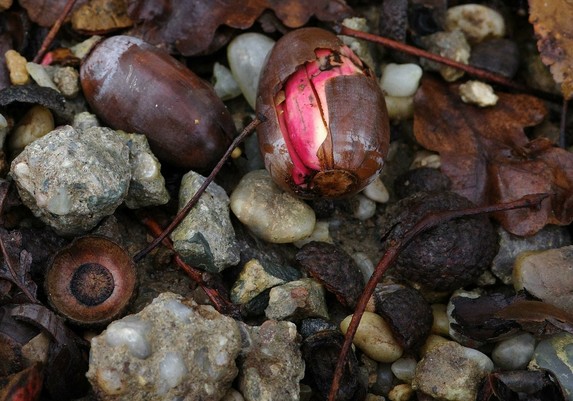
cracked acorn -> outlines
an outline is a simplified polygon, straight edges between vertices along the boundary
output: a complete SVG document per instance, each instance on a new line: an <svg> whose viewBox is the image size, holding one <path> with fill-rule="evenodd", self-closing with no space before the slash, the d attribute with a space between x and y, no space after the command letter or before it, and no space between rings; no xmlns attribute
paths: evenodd
<svg viewBox="0 0 573 401"><path fill-rule="evenodd" d="M338 198L355 194L374 180L381 170L388 150L389 138L389 125L385 101L374 74L359 58L332 33L318 28L302 28L284 35L274 46L260 79L257 97L257 112L268 119L257 127L258 138L265 165L273 179L280 187L303 198Z"/></svg>

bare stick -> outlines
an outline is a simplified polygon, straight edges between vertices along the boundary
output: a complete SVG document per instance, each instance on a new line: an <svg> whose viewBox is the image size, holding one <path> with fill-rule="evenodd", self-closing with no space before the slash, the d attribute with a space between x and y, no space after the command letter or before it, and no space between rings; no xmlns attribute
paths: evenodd
<svg viewBox="0 0 573 401"><path fill-rule="evenodd" d="M70 13L76 2L76 0L68 0L61 14L52 27L45 38L38 52L32 61L35 63L40 63L44 55L54 40L64 22L68 15Z"/></svg>

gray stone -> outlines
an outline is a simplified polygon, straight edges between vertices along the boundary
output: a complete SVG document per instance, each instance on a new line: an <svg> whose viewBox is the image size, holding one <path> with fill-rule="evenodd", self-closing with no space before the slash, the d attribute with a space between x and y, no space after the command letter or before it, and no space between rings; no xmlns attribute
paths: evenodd
<svg viewBox="0 0 573 401"><path fill-rule="evenodd" d="M512 273L515 260L518 254L525 251L543 250L562 247L571 244L571 237L567 228L553 225L548 225L534 235L529 237L521 237L509 233L501 227L498 228L499 240L499 251L492 263L491 269L494 275L504 282L503 283L509 285L513 283Z"/></svg>
<svg viewBox="0 0 573 401"><path fill-rule="evenodd" d="M450 32L439 32L421 37L421 43L427 50L431 52L464 64L468 64L470 56L471 49L463 33L458 30ZM446 81L451 82L461 78L465 73L455 68L423 59L421 61L422 66L428 69L439 72Z"/></svg>
<svg viewBox="0 0 573 401"><path fill-rule="evenodd" d="M241 95L241 90L237 83L233 77L231 72L228 68L221 64L215 61L213 69L213 87L217 95L221 100L226 101L234 98Z"/></svg>
<svg viewBox="0 0 573 401"><path fill-rule="evenodd" d="M239 249L229 215L229 199L223 188L212 182L195 206L171 235L175 249L187 263L212 272L219 272L230 266L237 264L240 259ZM203 183L205 178L197 173L191 171L183 176L179 196L179 209L183 208Z"/></svg>
<svg viewBox="0 0 573 401"><path fill-rule="evenodd" d="M127 207L133 209L166 204L169 200L169 195L165 186L165 182L164 178L161 174L161 165L151 150L145 135L139 134L129 134L122 131L117 131L118 135L124 140L129 149L129 161L131 168L131 179L128 192L124 201Z"/></svg>
<svg viewBox="0 0 573 401"><path fill-rule="evenodd" d="M80 89L79 73L76 68L70 67L56 67L53 76L53 80L58 89L65 97L69 98L73 98L79 93Z"/></svg>
<svg viewBox="0 0 573 401"><path fill-rule="evenodd" d="M179 400L183 401L202 400L218 401L226 394L238 372L235 361L241 349L241 335L237 323L232 319L216 312L211 306L197 305L194 301L185 299L173 293L163 293L139 313L111 323L106 330L92 339L89 368L87 375L100 401L141 401L145 400L164 401Z"/></svg>
<svg viewBox="0 0 573 401"><path fill-rule="evenodd" d="M329 318L325 300L325 292L323 286L312 278L307 278L299 280L292 281L283 285L273 287L270 292L268 307L264 310L268 319L297 321L311 317L321 317L327 319Z"/></svg>
<svg viewBox="0 0 573 401"><path fill-rule="evenodd" d="M88 128L95 127L99 127L100 125L99 121L96 115L88 112L80 112L74 116L72 124L73 128L77 130L84 130Z"/></svg>
<svg viewBox="0 0 573 401"><path fill-rule="evenodd" d="M570 314L573 314L573 245L565 247L540 251L522 252L516 259L513 275L514 287L518 290L525 290L534 297L559 308Z"/></svg>
<svg viewBox="0 0 573 401"><path fill-rule="evenodd" d="M573 401L573 334L564 332L552 336L541 341L535 349L533 358L529 365L529 369L545 369L550 371L554 374L564 390L567 400Z"/></svg>
<svg viewBox="0 0 573 401"><path fill-rule="evenodd" d="M497 343L492 352L492 358L497 367L508 370L517 370L524 369L530 361L534 351L536 341L532 334L526 333L522 333Z"/></svg>
<svg viewBox="0 0 573 401"><path fill-rule="evenodd" d="M248 333L248 346L242 350L240 361L240 372L238 383L243 396L246 401L276 401L291 400L296 401L300 399L300 380L304 377L305 365L300 350L300 339L295 325L290 322L269 320L264 322L260 327L250 327L243 324L244 332Z"/></svg>
<svg viewBox="0 0 573 401"><path fill-rule="evenodd" d="M56 230L59 234L70 235L82 234L95 227L102 218L112 214L122 202L128 190L131 172L128 160L129 149L114 131L108 128L90 128L80 133L70 126L62 126L30 144L12 163L10 173L16 183L22 201L36 216Z"/></svg>
<svg viewBox="0 0 573 401"><path fill-rule="evenodd" d="M266 241L274 243L287 243L300 240L312 234L316 221L314 211L307 204L282 190L274 183L266 170L256 170L245 174L231 195L230 200L230 207L239 220L257 236Z"/></svg>

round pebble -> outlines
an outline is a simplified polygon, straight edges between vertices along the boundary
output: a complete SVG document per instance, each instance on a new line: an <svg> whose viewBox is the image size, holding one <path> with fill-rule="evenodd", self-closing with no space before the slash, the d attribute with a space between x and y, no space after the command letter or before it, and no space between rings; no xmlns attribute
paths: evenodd
<svg viewBox="0 0 573 401"><path fill-rule="evenodd" d="M403 382L410 383L413 379L417 363L416 359L409 357L405 358L401 358L397 360L391 365L391 369L394 375Z"/></svg>
<svg viewBox="0 0 573 401"><path fill-rule="evenodd" d="M79 72L75 68L71 67L57 67L54 73L53 80L58 89L62 94L64 96L68 98L73 98L79 93L80 89L79 76Z"/></svg>
<svg viewBox="0 0 573 401"><path fill-rule="evenodd" d="M393 121L407 120L413 116L414 110L414 106L413 97L400 97L386 96L385 101L387 109L389 119Z"/></svg>
<svg viewBox="0 0 573 401"><path fill-rule="evenodd" d="M398 344L394 338L390 328L383 318L376 314L371 312L364 312L356 333L353 343L365 353L368 357L379 362L393 362L400 358L403 352L402 347ZM352 318L352 314L343 320L340 324L342 332L345 334Z"/></svg>
<svg viewBox="0 0 573 401"><path fill-rule="evenodd" d="M414 392L413 388L408 384L403 383L395 386L388 394L388 399L391 401L406 401L410 400Z"/></svg>
<svg viewBox="0 0 573 401"><path fill-rule="evenodd" d="M448 32L440 32L422 37L421 40L422 45L429 51L461 63L467 64L469 60L471 52L470 46L462 32L458 30ZM464 72L458 69L434 62L422 59L422 65L431 70L438 71L443 78L448 82L452 82L463 76Z"/></svg>
<svg viewBox="0 0 573 401"><path fill-rule="evenodd" d="M389 193L385 185L379 176L363 190L362 193L364 195L368 198L376 202L381 203L387 203L389 199Z"/></svg>
<svg viewBox="0 0 573 401"><path fill-rule="evenodd" d="M452 7L447 10L445 24L446 30L450 31L459 30L463 32L469 42L473 44L481 42L486 39L503 37L505 34L505 22L502 15L492 8L477 4L465 4Z"/></svg>
<svg viewBox="0 0 573 401"><path fill-rule="evenodd" d="M42 137L52 131L55 126L53 117L49 109L40 105L35 105L30 109L18 123L18 124L10 135L8 141L8 147L12 154L15 155L19 153L28 145L37 139Z"/></svg>
<svg viewBox="0 0 573 401"><path fill-rule="evenodd" d="M371 259L365 253L361 252L357 252L351 255L354 260L361 271L363 275L365 283L368 282L374 271L374 265Z"/></svg>
<svg viewBox="0 0 573 401"><path fill-rule="evenodd" d="M524 369L530 361L534 351L535 345L535 340L534 336L528 333L523 333L497 343L492 352L492 358L497 367L508 370L515 370Z"/></svg>
<svg viewBox="0 0 573 401"><path fill-rule="evenodd" d="M459 91L462 102L476 105L482 107L494 106L498 100L498 96L494 92L492 86L482 82L473 80L471 80L459 85Z"/></svg>
<svg viewBox="0 0 573 401"><path fill-rule="evenodd" d="M297 248L301 248L306 244L313 241L325 242L333 244L333 240L330 235L329 228L329 223L325 221L317 221L315 225L314 229L310 236L298 241L295 241L294 244Z"/></svg>
<svg viewBox="0 0 573 401"><path fill-rule="evenodd" d="M266 170L257 170L248 173L241 180L231 195L230 200L230 208L240 221L245 225L257 236L266 241L274 243L288 243L300 240L311 235L314 229L316 220L314 212L311 207L302 201L283 191L274 183Z"/></svg>
<svg viewBox="0 0 573 401"><path fill-rule="evenodd" d="M384 67L382 77L380 81L380 85L385 94L394 97L412 97L418 88L420 80L422 76L422 68L416 64L398 64L390 63Z"/></svg>
<svg viewBox="0 0 573 401"><path fill-rule="evenodd" d="M238 96L242 93L240 88L238 84L235 80L230 70L222 64L215 62L213 69L213 86L215 91L221 100L226 101L234 98Z"/></svg>
<svg viewBox="0 0 573 401"><path fill-rule="evenodd" d="M358 219L362 221L368 220L374 216L376 212L376 203L372 200L362 195L359 194L354 197L353 208L353 216Z"/></svg>
<svg viewBox="0 0 573 401"><path fill-rule="evenodd" d="M5 59L6 65L9 71L10 76L10 80L13 85L23 85L28 83L30 78L26 66L27 60L16 51L14 50L8 50L5 54Z"/></svg>
<svg viewBox="0 0 573 401"><path fill-rule="evenodd" d="M415 153L410 169L420 168L425 167L438 169L441 165L441 160L440 155L426 150L422 150Z"/></svg>
<svg viewBox="0 0 573 401"><path fill-rule="evenodd" d="M433 304L431 305L433 316L433 322L431 332L438 335L448 336L450 328L449 321L447 314L447 306L444 304Z"/></svg>

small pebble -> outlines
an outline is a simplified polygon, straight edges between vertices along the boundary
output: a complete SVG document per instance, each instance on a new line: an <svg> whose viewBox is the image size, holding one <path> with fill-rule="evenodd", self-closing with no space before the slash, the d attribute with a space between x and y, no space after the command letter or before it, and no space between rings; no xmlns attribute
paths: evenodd
<svg viewBox="0 0 573 401"><path fill-rule="evenodd" d="M413 97L401 97L385 96L385 101L387 109L389 119L393 121L407 120L413 117L414 111L414 106Z"/></svg>
<svg viewBox="0 0 573 401"><path fill-rule="evenodd" d="M40 105L34 105L28 110L24 116L18 123L8 138L8 148L12 155L17 155L28 145L37 139L42 137L55 129L54 119L49 109Z"/></svg>
<svg viewBox="0 0 573 401"><path fill-rule="evenodd" d="M333 244L333 240L330 234L329 227L329 223L325 221L317 221L315 225L314 229L310 236L298 241L292 243L298 248L302 248L306 244L313 241L325 242Z"/></svg>
<svg viewBox="0 0 573 401"><path fill-rule="evenodd" d="M29 74L26 67L27 60L23 57L15 50L9 50L5 53L5 57L6 65L10 74L10 80L13 85L24 85L28 83L30 79Z"/></svg>
<svg viewBox="0 0 573 401"><path fill-rule="evenodd" d="M99 127L100 125L99 121L96 115L88 112L82 112L75 115L73 119L72 126L77 130L84 130L88 128L95 127Z"/></svg>
<svg viewBox="0 0 573 401"><path fill-rule="evenodd" d="M275 44L274 40L260 33L249 32L241 34L234 38L227 47L227 56L231 72L235 80L239 86L245 98L254 111L257 97L256 96L260 75L264 67L267 55Z"/></svg>
<svg viewBox="0 0 573 401"><path fill-rule="evenodd" d="M213 69L213 87L217 95L221 100L226 101L234 98L241 95L241 90L239 86L235 80L230 70L225 66L215 61Z"/></svg>
<svg viewBox="0 0 573 401"><path fill-rule="evenodd" d="M315 317L320 317L325 319L329 319L328 311L325 300L325 292L324 287L315 280L311 278L305 278L274 287L270 290L268 307L265 310L265 314L268 319L298 321L306 318Z"/></svg>
<svg viewBox="0 0 573 401"><path fill-rule="evenodd" d="M388 394L391 389L398 383L397 379L394 375L391 370L391 363L378 363L376 374L376 382L370 386L370 390L378 394Z"/></svg>
<svg viewBox="0 0 573 401"><path fill-rule="evenodd" d="M434 334L445 336L449 335L450 326L449 321L446 310L447 306L444 304L433 304L431 305L433 316L433 323L431 331Z"/></svg>
<svg viewBox="0 0 573 401"><path fill-rule="evenodd" d="M26 68L29 74L32 78L39 86L46 87L59 91L58 87L54 83L52 79L46 70L43 65L31 62L26 63Z"/></svg>
<svg viewBox="0 0 573 401"><path fill-rule="evenodd" d="M244 399L240 392L232 388L228 390L228 391L220 401L244 401Z"/></svg>
<svg viewBox="0 0 573 401"><path fill-rule="evenodd" d="M498 12L492 8L477 4L465 4L451 7L447 10L446 15L445 26L447 31L461 30L466 37L469 43L473 44L481 42L487 39L504 37L505 33L505 22L503 16Z"/></svg>
<svg viewBox="0 0 573 401"><path fill-rule="evenodd" d="M380 81L380 85L382 89L388 96L397 97L412 97L418 88L420 80L422 76L422 68L416 64L398 64L390 63L385 66Z"/></svg>
<svg viewBox="0 0 573 401"><path fill-rule="evenodd" d="M409 384L404 383L396 385L389 393L387 398L391 401L406 401L410 400L415 391L412 388Z"/></svg>
<svg viewBox="0 0 573 401"><path fill-rule="evenodd" d="M509 78L513 78L519 69L520 61L520 56L518 46L514 41L503 38L487 40L473 46L469 62L470 65L490 71L504 76Z"/></svg>
<svg viewBox="0 0 573 401"><path fill-rule="evenodd" d="M75 68L71 67L57 67L54 73L53 80L59 91L67 98L73 98L79 93L80 89L79 76L79 72Z"/></svg>
<svg viewBox="0 0 573 401"><path fill-rule="evenodd" d="M80 59L84 59L91 50L97 43L103 39L103 36L95 35L75 45L70 48L74 56Z"/></svg>
<svg viewBox="0 0 573 401"><path fill-rule="evenodd" d="M379 362L393 362L402 356L403 349L396 341L389 326L381 316L371 312L364 312L353 341L354 345L361 349L368 357ZM349 326L352 315L345 318L340 324L341 331L345 334Z"/></svg>
<svg viewBox="0 0 573 401"><path fill-rule="evenodd" d="M536 339L529 333L523 333L499 342L498 342L492 352L492 359L497 367L508 370L519 370L524 369L531 360L535 347Z"/></svg>
<svg viewBox="0 0 573 401"><path fill-rule="evenodd" d="M438 169L441 165L440 155L426 150L422 150L415 153L413 160L410 166L410 169L413 169L425 167Z"/></svg>
<svg viewBox="0 0 573 401"><path fill-rule="evenodd" d="M375 202L367 197L360 194L357 194L352 200L353 216L358 219L362 221L368 220L374 216L376 212L376 202Z"/></svg>
<svg viewBox="0 0 573 401"><path fill-rule="evenodd" d="M365 253L361 252L357 252L351 255L354 260L361 271L364 279L364 283L368 282L374 271L374 265L370 258Z"/></svg>
<svg viewBox="0 0 573 401"><path fill-rule="evenodd" d="M516 259L513 274L514 286L516 290L525 290L534 297L562 309L569 314L573 314L573 294L571 290L573 287L573 245L541 251L530 251L522 252Z"/></svg>
<svg viewBox="0 0 573 401"><path fill-rule="evenodd" d="M480 81L470 80L460 85L459 88L460 97L464 103L474 104L480 107L487 107L496 105L499 97L494 92L492 86Z"/></svg>
<svg viewBox="0 0 573 401"><path fill-rule="evenodd" d="M274 183L266 170L257 170L248 173L243 177L231 195L230 200L230 208L240 221L245 225L257 236L266 241L274 243L288 243L300 240L311 235L314 229L316 218L313 209L302 201L283 191Z"/></svg>
<svg viewBox="0 0 573 401"><path fill-rule="evenodd" d="M236 304L245 304L254 298L265 290L281 284L285 284L287 281L284 277L280 277L279 271L279 267L266 269L257 259L251 259L245 264L231 290L230 297L232 302Z"/></svg>
<svg viewBox="0 0 573 401"><path fill-rule="evenodd" d="M389 193L386 187L380 177L378 177L363 190L362 194L373 201L380 203L387 203L389 199Z"/></svg>
<svg viewBox="0 0 573 401"><path fill-rule="evenodd" d="M426 49L431 52L464 64L468 64L471 52L471 49L463 33L458 30L450 32L440 32L422 37L421 42ZM439 72L446 81L452 82L460 78L464 75L463 71L434 62L422 59L422 65L431 70Z"/></svg>
<svg viewBox="0 0 573 401"><path fill-rule="evenodd" d="M427 338L426 341L420 350L420 356L423 357L430 352L433 348L449 341L451 341L442 336L434 334L430 334Z"/></svg>
<svg viewBox="0 0 573 401"><path fill-rule="evenodd" d="M392 371L395 376L402 381L407 383L411 383L412 379L413 379L417 363L416 359L409 357L401 358L392 363L391 368Z"/></svg>

